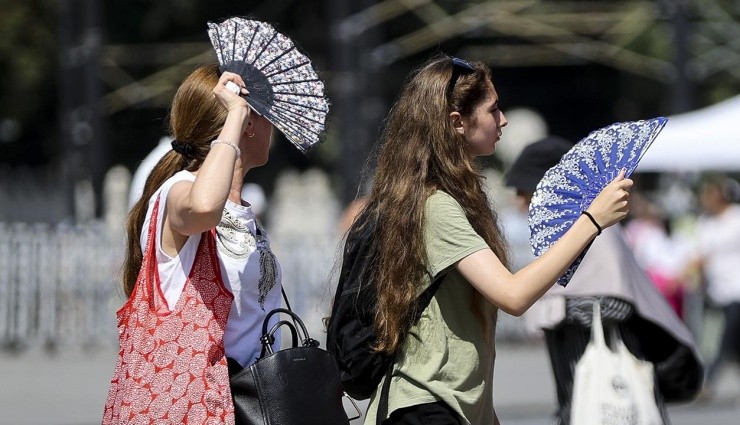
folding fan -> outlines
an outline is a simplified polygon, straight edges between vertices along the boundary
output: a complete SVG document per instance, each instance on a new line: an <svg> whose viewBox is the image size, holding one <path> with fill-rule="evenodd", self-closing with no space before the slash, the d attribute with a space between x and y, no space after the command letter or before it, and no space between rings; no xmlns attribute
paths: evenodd
<svg viewBox="0 0 740 425"><path fill-rule="evenodd" d="M324 94L324 85L313 68L310 59L300 52L289 38L278 32L269 24L235 16L217 24L212 22L208 23L208 34L217 55L221 70L237 73L242 77L249 91L245 99L253 110L266 118L285 135L288 140L304 153L320 141L329 107L328 101Z"/></svg>
<svg viewBox="0 0 740 425"><path fill-rule="evenodd" d="M626 170L625 177L629 177L635 169L643 155L667 122L667 118L659 117L654 119L632 122L616 123L593 132L580 141L563 156L558 164L547 171L537 186L529 208L530 243L536 256L541 255L564 234L589 206L593 200L619 173L622 168ZM585 249L558 280L558 284L565 286L575 272L585 254Z"/></svg>

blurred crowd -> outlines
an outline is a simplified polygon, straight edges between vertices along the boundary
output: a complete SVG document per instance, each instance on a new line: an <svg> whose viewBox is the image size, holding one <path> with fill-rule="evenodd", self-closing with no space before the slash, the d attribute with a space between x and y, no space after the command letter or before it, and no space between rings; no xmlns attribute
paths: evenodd
<svg viewBox="0 0 740 425"><path fill-rule="evenodd" d="M707 399L715 396L717 378L726 373L737 374L740 355L740 206L740 185L732 175L717 173L662 175L639 175L639 170L633 177L637 183L631 194L632 201L629 218L624 223L625 240L638 263L678 317L684 322L696 340L705 364L706 383L699 398ZM515 268L525 264L532 256L529 244L526 207L510 193L511 197L501 205L503 226L510 241ZM536 313L530 312L524 315L529 334L540 334ZM644 182L650 180L654 189L648 191ZM498 175L494 172L488 179L496 181Z"/></svg>
<svg viewBox="0 0 740 425"><path fill-rule="evenodd" d="M687 200L689 205L695 205L695 209L683 216L672 215L647 195L639 194L635 198L632 217L626 227L630 243L640 264L680 318L687 320L690 315L700 318L700 322L691 324L697 337L704 345L707 364L706 375L707 380L704 395L711 396L719 371L730 361L736 364L740 356L740 239L740 186L736 180L726 175L718 174L706 174L699 180L695 197ZM703 317L721 310L723 323L720 327L720 337L712 339L704 334ZM688 300L692 295L699 299L700 303L691 304Z"/></svg>

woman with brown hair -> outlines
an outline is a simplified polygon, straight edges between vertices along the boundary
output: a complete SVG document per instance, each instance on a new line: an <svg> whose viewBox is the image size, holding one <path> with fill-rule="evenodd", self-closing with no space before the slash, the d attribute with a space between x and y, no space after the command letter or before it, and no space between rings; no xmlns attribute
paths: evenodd
<svg viewBox="0 0 740 425"><path fill-rule="evenodd" d="M507 122L501 109L489 68L480 62L472 63L442 55L427 62L411 76L389 114L381 138L373 186L366 207L367 216L377 224L375 236L378 248L372 271L377 294L377 310L374 322L377 344L375 350L395 356L389 392L386 424L498 424L492 401L495 325L497 309L520 316L547 290L597 234L601 227L610 226L626 216L631 182L622 174L605 188L587 210L596 223L585 217L579 218L565 235L542 256L514 275L507 268L507 250L496 217L483 190L475 158L492 154ZM412 323L414 303L418 295L439 275L444 275L437 291L417 323ZM375 424L380 399L377 389L371 401L365 424ZM356 221L350 232L359 230L367 221Z"/></svg>
<svg viewBox="0 0 740 425"><path fill-rule="evenodd" d="M105 408L103 423L137 423L141 420L168 423L235 423L229 383L227 357L247 367L260 355L260 327L267 312L279 307L281 290L280 271L264 231L257 222L249 204L240 197L243 180L248 171L267 163L273 125L265 118L253 112L243 97L248 91L240 74L220 72L217 64L199 67L182 82L173 100L169 120L173 140L171 149L153 169L146 182L143 195L130 212L127 222L127 253L124 265L123 288L129 299L117 314L121 348Z"/></svg>

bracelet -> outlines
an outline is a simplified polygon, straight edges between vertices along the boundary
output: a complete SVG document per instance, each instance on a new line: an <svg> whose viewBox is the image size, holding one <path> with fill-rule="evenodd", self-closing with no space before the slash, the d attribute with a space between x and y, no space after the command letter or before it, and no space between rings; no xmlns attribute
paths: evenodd
<svg viewBox="0 0 740 425"><path fill-rule="evenodd" d="M236 155L236 159L239 159L241 154L240 148L235 144L231 142L215 139L217 140L212 141L210 145L211 150L212 149L214 145L221 143L232 147L235 151Z"/></svg>
<svg viewBox="0 0 740 425"><path fill-rule="evenodd" d="M601 234L603 229L602 228L597 222L593 216L587 211L582 211L582 213L580 214L587 216L597 229L597 236Z"/></svg>

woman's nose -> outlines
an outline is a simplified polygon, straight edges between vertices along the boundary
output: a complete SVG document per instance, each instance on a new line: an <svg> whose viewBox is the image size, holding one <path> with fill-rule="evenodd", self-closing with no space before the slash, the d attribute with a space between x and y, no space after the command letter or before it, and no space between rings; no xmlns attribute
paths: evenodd
<svg viewBox="0 0 740 425"><path fill-rule="evenodd" d="M504 111L500 111L500 114L499 127L505 127L508 123L508 121L505 116L503 112Z"/></svg>

